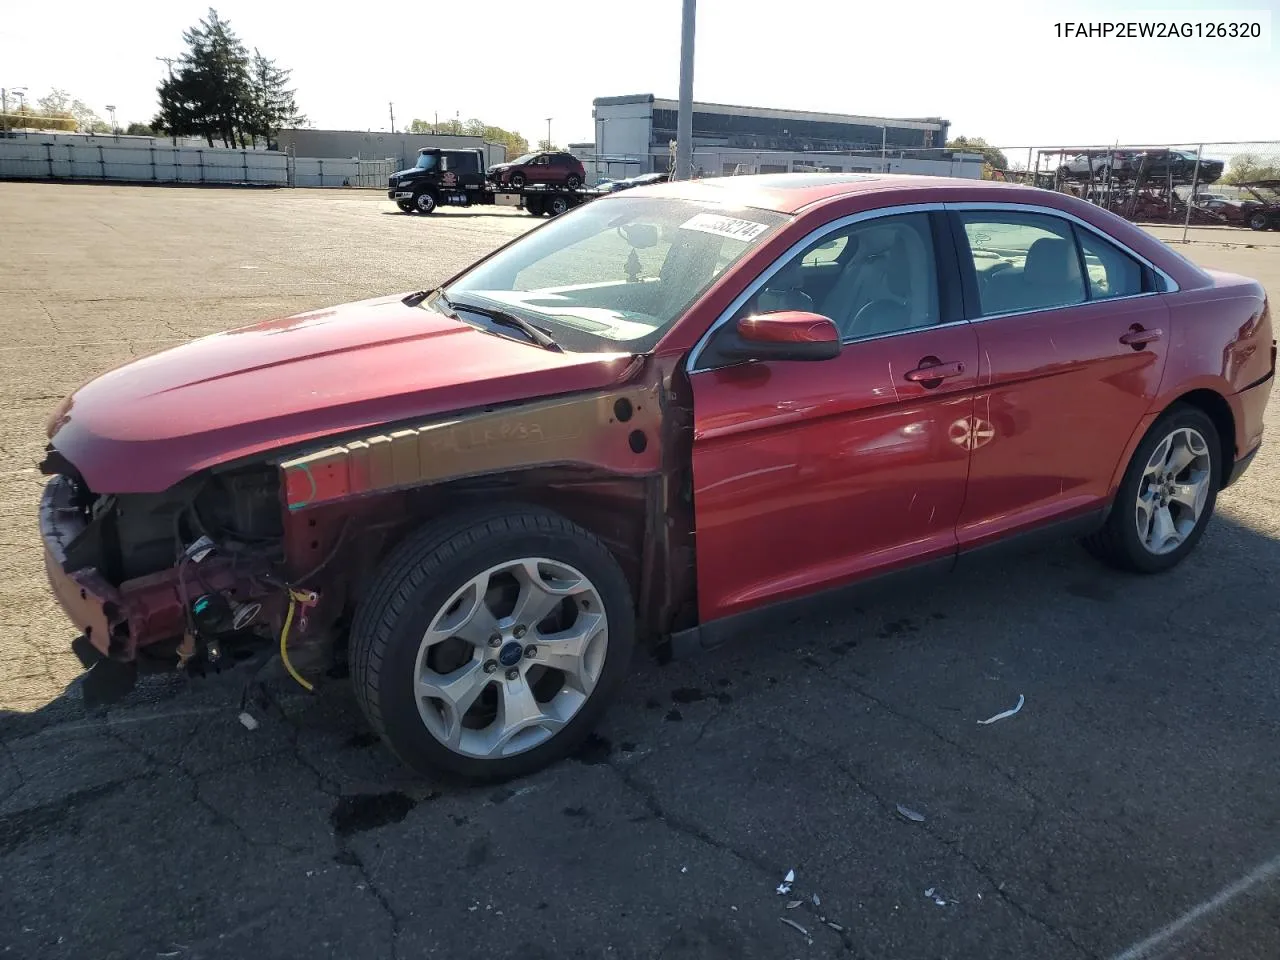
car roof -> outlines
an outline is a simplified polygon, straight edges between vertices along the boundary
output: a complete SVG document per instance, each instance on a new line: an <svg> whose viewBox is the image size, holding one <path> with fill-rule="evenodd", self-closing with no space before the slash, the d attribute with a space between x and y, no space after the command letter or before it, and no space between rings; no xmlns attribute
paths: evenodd
<svg viewBox="0 0 1280 960"><path fill-rule="evenodd" d="M794 214L811 205L838 198L883 191L919 191L922 195L944 191L953 197L956 192L984 192L996 189L1039 196L1043 192L1027 186L993 181L919 175L881 174L785 173L718 177L670 182L647 188L649 195L723 203L770 210L786 214ZM1010 202L1017 202L1019 198L1010 195ZM1031 197L1022 197L1023 202L1031 202Z"/></svg>

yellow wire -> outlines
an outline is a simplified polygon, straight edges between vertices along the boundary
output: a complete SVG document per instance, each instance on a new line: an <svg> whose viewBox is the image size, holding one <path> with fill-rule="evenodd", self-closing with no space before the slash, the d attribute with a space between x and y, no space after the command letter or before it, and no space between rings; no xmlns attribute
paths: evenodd
<svg viewBox="0 0 1280 960"><path fill-rule="evenodd" d="M314 692L314 686L299 674L293 666L289 658L287 648L287 641L292 622L297 601L311 599L311 595L289 589L289 605L280 638L280 655L285 668L293 679L308 692Z"/></svg>

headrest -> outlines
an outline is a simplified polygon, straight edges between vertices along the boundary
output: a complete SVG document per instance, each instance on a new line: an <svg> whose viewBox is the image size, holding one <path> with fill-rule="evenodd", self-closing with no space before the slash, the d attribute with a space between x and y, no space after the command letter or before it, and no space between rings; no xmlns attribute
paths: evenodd
<svg viewBox="0 0 1280 960"><path fill-rule="evenodd" d="M1024 277L1030 284L1060 285L1079 279L1080 275L1078 258L1073 243L1064 239L1047 237L1036 240L1029 249L1025 260Z"/></svg>

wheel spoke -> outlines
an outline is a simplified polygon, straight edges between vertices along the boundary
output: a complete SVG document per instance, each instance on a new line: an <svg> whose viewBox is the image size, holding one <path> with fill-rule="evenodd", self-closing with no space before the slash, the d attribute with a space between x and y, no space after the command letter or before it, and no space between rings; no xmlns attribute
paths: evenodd
<svg viewBox="0 0 1280 960"><path fill-rule="evenodd" d="M1154 495L1147 494L1139 497L1137 504L1137 519L1139 536L1142 541L1149 546L1155 509Z"/></svg>
<svg viewBox="0 0 1280 960"><path fill-rule="evenodd" d="M1175 542L1181 539L1168 506L1160 506L1154 512L1148 544L1154 552L1162 552L1171 541Z"/></svg>
<svg viewBox="0 0 1280 960"><path fill-rule="evenodd" d="M506 746L520 733L531 728L539 727L553 734L561 728L564 722L557 717L547 714L535 698L533 692L522 673L514 680L502 681L500 691L498 715L489 742L491 754L502 754Z"/></svg>
<svg viewBox="0 0 1280 960"><path fill-rule="evenodd" d="M1207 495L1209 487L1209 476L1207 471L1195 476L1188 482L1175 484L1172 489L1170 496L1171 501L1179 503L1190 511L1192 520L1197 519L1202 511Z"/></svg>
<svg viewBox="0 0 1280 960"><path fill-rule="evenodd" d="M467 583L455 596L455 602L449 603L432 624L425 638L426 644L431 645L456 636L478 646L486 643L491 636L497 633L497 621L485 602L485 596L488 589L490 574L486 572Z"/></svg>
<svg viewBox="0 0 1280 960"><path fill-rule="evenodd" d="M560 579L550 575L537 561L528 560L512 570L520 585L519 594L508 621L532 629L551 614L563 599L591 589L581 577L568 577Z"/></svg>
<svg viewBox="0 0 1280 960"><path fill-rule="evenodd" d="M588 652L593 642L607 626L604 614L580 612L574 624L567 631L537 636L535 654L526 662L561 671L574 688L585 694L589 694L597 681L600 664L591 662Z"/></svg>
<svg viewBox="0 0 1280 960"><path fill-rule="evenodd" d="M1161 442L1151 456L1144 471L1144 478L1162 474L1166 466L1167 461L1170 456L1173 443L1173 436L1171 435Z"/></svg>
<svg viewBox="0 0 1280 960"><path fill-rule="evenodd" d="M1172 444L1166 464L1167 471L1175 477L1182 473L1196 458L1197 454L1190 448L1188 440L1185 435L1180 435L1177 442Z"/></svg>
<svg viewBox="0 0 1280 960"><path fill-rule="evenodd" d="M461 668L445 676L427 672L420 676L417 683L417 694L420 699L433 701L443 709L442 740L451 747L456 748L461 740L463 718L491 680L490 675L484 672L481 659L477 658Z"/></svg>

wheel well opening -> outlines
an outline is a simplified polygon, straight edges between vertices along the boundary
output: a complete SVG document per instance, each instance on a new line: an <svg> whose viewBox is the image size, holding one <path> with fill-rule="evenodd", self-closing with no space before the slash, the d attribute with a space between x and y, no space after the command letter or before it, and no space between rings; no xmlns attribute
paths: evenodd
<svg viewBox="0 0 1280 960"><path fill-rule="evenodd" d="M1234 417L1229 404L1221 394L1209 389L1197 389L1179 397L1177 402L1196 407L1209 416L1218 432L1222 448L1222 467L1224 479L1229 473L1236 458L1235 429Z"/></svg>

